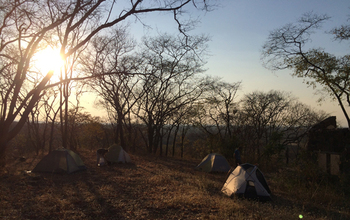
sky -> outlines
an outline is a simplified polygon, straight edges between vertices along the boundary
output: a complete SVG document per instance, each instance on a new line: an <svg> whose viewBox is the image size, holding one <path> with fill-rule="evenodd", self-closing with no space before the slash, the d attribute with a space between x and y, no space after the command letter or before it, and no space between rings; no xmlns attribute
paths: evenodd
<svg viewBox="0 0 350 220"><path fill-rule="evenodd" d="M319 14L326 14L332 18L324 24L322 30L326 31L346 23L350 13L350 2L346 0L218 0L213 2L219 5L216 9L207 13L200 12L192 9L188 12L194 17L200 16L200 22L190 34L208 34L211 38L209 45L210 55L205 66L207 70L206 74L219 77L226 82L242 82L242 88L239 93L240 97L254 91L260 91L267 92L271 90L276 90L290 92L303 103L308 105L317 110L323 110L332 115L337 116L338 123L342 126L346 126L345 118L337 104L329 99L321 103L317 102L319 98L316 90L307 87L300 78L293 78L288 70L273 72L263 67L261 59L261 50L270 32L289 23L295 23L304 13L311 12ZM129 20L131 33L134 37L139 38L144 35L160 32L176 33L177 27L171 14L154 13L142 16L143 22L152 28L146 28L133 20ZM312 36L311 46L323 48L334 55L341 56L346 54L349 50L350 42L341 43L332 41L332 35L322 33ZM101 114L101 109L92 109L91 115ZM84 103L93 107L93 102L86 99Z"/></svg>

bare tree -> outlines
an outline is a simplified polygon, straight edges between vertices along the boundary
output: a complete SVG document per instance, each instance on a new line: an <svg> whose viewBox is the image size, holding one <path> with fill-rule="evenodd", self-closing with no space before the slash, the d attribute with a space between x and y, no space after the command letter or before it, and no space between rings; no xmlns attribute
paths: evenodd
<svg viewBox="0 0 350 220"><path fill-rule="evenodd" d="M214 80L208 85L208 89L204 98L206 107L204 108L207 110L206 114L210 119L213 122L208 124L215 124L220 135L222 140L224 136L232 137L232 124L233 116L237 110L238 106L238 101L234 100L237 98L237 93L241 86L241 82L234 83L230 83L224 82L220 80ZM224 129L224 132L221 132L222 128Z"/></svg>
<svg viewBox="0 0 350 220"><path fill-rule="evenodd" d="M199 102L196 103L195 111L193 123L203 132L207 135L208 152L219 151L227 156L232 156L234 147L232 143L234 136L234 129L237 128L234 119L238 109L237 93L241 87L241 82L231 83L224 82L218 78L206 78L206 92L202 96Z"/></svg>
<svg viewBox="0 0 350 220"><path fill-rule="evenodd" d="M90 86L104 101L99 103L107 110L113 126L115 123L115 143L121 144L126 149L128 145L125 142L124 133L124 129L129 123L125 122L132 117L127 117L130 113L131 109L138 99L142 98L142 93L137 97L135 97L133 89L138 82L137 74L137 66L143 62L130 55L136 44L127 32L127 29L123 27L118 27L107 34L97 37L92 41L91 48L81 59L82 71L89 73L96 76L96 79L90 81ZM131 140L131 131L129 136Z"/></svg>
<svg viewBox="0 0 350 220"><path fill-rule="evenodd" d="M44 150L46 143L48 139L47 133L47 129L49 125L47 120L41 121L43 117L42 117L39 104L41 105L43 103L38 103L38 104L32 111L28 118L28 122L27 122L29 141L28 146L33 146L37 155L39 154L39 151L44 152ZM47 116L46 119L48 119Z"/></svg>
<svg viewBox="0 0 350 220"><path fill-rule="evenodd" d="M280 125L277 129L282 136L278 143L284 151L285 148L286 163L289 164L289 152L290 152L298 157L300 148L304 146L302 144L308 137L308 133L311 128L316 124L330 116L323 111L318 111L314 110L310 107L298 101L296 101L289 107L284 119ZM296 146L290 150L290 145Z"/></svg>
<svg viewBox="0 0 350 220"><path fill-rule="evenodd" d="M307 13L300 18L296 24L288 24L281 28L272 31L263 47L262 57L267 68L274 70L291 69L291 75L304 78L306 83L314 87L320 85L326 93L338 103L348 123L348 127L350 127L350 119L346 105L350 106L350 92L349 88L350 78L350 56L346 55L341 57L337 57L327 52L322 48L314 49L315 48L308 49L308 44L311 40L311 36L314 32L322 27L323 23L331 18L326 15L319 15L311 13ZM343 26L332 30L331 33L335 35L335 39L348 40L349 26Z"/></svg>
<svg viewBox="0 0 350 220"><path fill-rule="evenodd" d="M276 125L276 123L280 123L282 120L287 108L291 105L293 98L287 93L276 91L271 91L267 93L261 92L254 92L246 95L242 100L242 113L241 118L245 121L246 125L254 131L254 135L251 139L255 140L254 147L255 152L254 153L260 159L262 149L268 143L270 135Z"/></svg>
<svg viewBox="0 0 350 220"><path fill-rule="evenodd" d="M209 1L176 0L171 2L165 1L155 1L151 4L142 0L130 1L121 6L119 2L103 0L51 1L17 0L2 0L0 10L0 66L1 88L0 147L0 157L4 158L8 142L16 136L24 125L31 111L40 99L46 89L74 79L63 76L58 83L50 82L54 72L43 73L33 72L33 55L48 45L53 45L59 47L63 58L67 61L71 55L78 52L98 33L105 29L120 23L133 16L137 19L139 15L154 12L173 12L175 22L179 23L179 30L186 34L179 16L183 13L182 8L192 3L199 8L206 9ZM15 120L19 121L11 127ZM80 37L76 38L78 33Z"/></svg>
<svg viewBox="0 0 350 220"><path fill-rule="evenodd" d="M173 116L174 113L189 104L194 102L202 93L201 82L197 75L203 72L202 66L205 64L202 59L206 51L206 43L209 39L205 36L201 36L189 38L184 38L179 36L175 37L165 34L152 38L145 38L143 42L145 46L142 52L141 56L144 61L144 65L142 67L144 74L140 76L142 80L140 85L143 87L138 92L146 91L134 110L135 115L147 125L147 136L143 136L147 146L148 152L152 153L156 153L159 146L161 131L166 121Z"/></svg>
<svg viewBox="0 0 350 220"><path fill-rule="evenodd" d="M166 139L166 143L165 156L168 156L170 140L171 136L173 138L172 147L172 157L176 156L175 155L176 143L178 133L180 129L180 127L182 127L181 132L181 149L180 156L183 157L184 149L185 145L184 144L184 140L187 133L192 126L193 124L193 116L194 118L196 112L192 110L195 102L196 104L196 100L194 98L193 102L189 103L181 108L177 109L177 111L173 112L171 116L167 119L166 123L167 127L163 128L164 131L165 129L167 138ZM204 92L204 88L202 87L202 91Z"/></svg>
<svg viewBox="0 0 350 220"><path fill-rule="evenodd" d="M295 143L300 143L300 139L304 137L309 128L325 116L325 113L318 113L314 111L307 106L299 102L289 93L271 90L270 92L255 92L245 95L241 104L240 117L243 122L244 120L244 132L248 133L249 137L246 137L245 141L248 153L252 155L256 155L255 159L259 160L265 155L279 154L288 144ZM250 142L251 146L248 146Z"/></svg>

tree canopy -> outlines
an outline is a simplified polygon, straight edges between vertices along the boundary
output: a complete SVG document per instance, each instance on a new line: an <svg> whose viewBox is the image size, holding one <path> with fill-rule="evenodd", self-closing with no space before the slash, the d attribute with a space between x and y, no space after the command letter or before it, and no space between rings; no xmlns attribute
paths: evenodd
<svg viewBox="0 0 350 220"><path fill-rule="evenodd" d="M291 75L305 79L305 83L314 87L321 86L324 91L329 94L331 98L337 101L347 121L350 128L350 120L348 111L346 106L350 106L350 92L349 88L350 78L350 55L338 56L328 53L324 48L310 48L308 44L311 40L314 33L321 28L323 23L331 18L326 15L320 15L312 13L306 13L294 24L288 24L271 32L266 42L263 46L262 54L262 58L266 67L272 70L279 70L288 69L292 70ZM349 39L350 25L344 25L339 27L336 27L328 32L334 36L334 39L345 40Z"/></svg>

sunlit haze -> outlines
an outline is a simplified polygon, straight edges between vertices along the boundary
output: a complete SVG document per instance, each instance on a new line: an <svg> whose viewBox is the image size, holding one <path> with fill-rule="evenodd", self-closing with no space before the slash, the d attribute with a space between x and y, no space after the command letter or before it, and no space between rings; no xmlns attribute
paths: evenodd
<svg viewBox="0 0 350 220"><path fill-rule="evenodd" d="M57 75L59 74L60 70L64 63L63 59L61 58L59 49L54 49L50 47L47 47L47 48L38 52L34 57L34 68L38 71L39 71L44 75L50 71L54 71L54 74Z"/></svg>

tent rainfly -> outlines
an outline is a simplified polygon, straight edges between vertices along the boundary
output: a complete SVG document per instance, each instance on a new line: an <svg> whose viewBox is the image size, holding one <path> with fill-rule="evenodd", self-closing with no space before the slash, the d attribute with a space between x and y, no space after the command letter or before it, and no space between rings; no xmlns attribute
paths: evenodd
<svg viewBox="0 0 350 220"><path fill-rule="evenodd" d="M230 173L221 191L225 194L231 197L232 195L242 196L246 198L264 200L271 200L270 196L271 192L268 186L264 176L257 166L247 163L238 166Z"/></svg>
<svg viewBox="0 0 350 220"><path fill-rule="evenodd" d="M220 154L216 153L211 153L213 154L208 154L202 161L195 169L198 170L206 172L228 172L231 168L230 164L228 162L225 157Z"/></svg>
<svg viewBox="0 0 350 220"><path fill-rule="evenodd" d="M128 153L124 151L124 149L120 146L116 144L113 144L113 145L109 147L108 151L105 156L105 158L108 162L113 163L127 163L131 162L131 161L130 157Z"/></svg>
<svg viewBox="0 0 350 220"><path fill-rule="evenodd" d="M64 148L61 148L56 150L52 151L43 158L42 159L36 166L32 171L33 172L39 172L60 173L68 173L68 174L86 169L86 167L83 162L79 155L72 151Z"/></svg>

